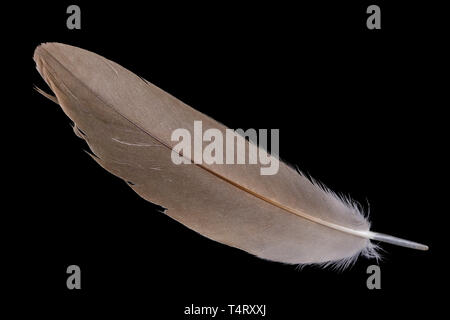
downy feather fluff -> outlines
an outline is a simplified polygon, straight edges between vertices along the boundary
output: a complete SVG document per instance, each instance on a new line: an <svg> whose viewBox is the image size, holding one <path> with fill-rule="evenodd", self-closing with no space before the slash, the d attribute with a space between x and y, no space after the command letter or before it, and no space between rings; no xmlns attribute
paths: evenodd
<svg viewBox="0 0 450 320"><path fill-rule="evenodd" d="M45 43L36 48L34 58L39 72L54 93L55 97L39 91L58 104L74 123L74 132L86 141L93 153L92 158L105 169L128 182L130 187L143 198L164 207L167 215L206 237L227 245L238 248L264 259L292 264L310 264L333 265L343 268L354 262L359 255L378 257L375 246L370 240L377 240L422 250L428 250L425 245L370 231L370 225L357 206L307 178L280 161L278 174L261 176L258 166L247 165L203 164L175 165L171 160L171 152L176 142L171 141L171 133L178 128L184 128L193 133L193 121L202 120L204 130L211 128L219 129L225 135L225 126L197 111L150 83L117 64L89 51L59 43Z"/></svg>

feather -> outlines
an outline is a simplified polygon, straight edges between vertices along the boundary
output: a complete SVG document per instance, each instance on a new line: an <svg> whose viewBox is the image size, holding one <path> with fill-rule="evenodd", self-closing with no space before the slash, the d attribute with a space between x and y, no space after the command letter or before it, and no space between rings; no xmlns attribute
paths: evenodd
<svg viewBox="0 0 450 320"><path fill-rule="evenodd" d="M75 133L86 141L92 152L92 158L106 170L128 182L130 187L143 198L166 208L165 213L177 221L206 237L227 245L238 248L263 259L292 264L319 264L346 267L360 255L378 257L376 246L370 240L382 241L421 250L428 250L425 245L370 231L370 223L353 202L342 198L280 161L277 175L261 175L258 166L241 164L204 164L177 165L170 159L176 142L170 139L174 129L183 128L193 132L194 121L202 121L203 129L216 128L225 135L226 127L194 109L119 65L96 54L76 47L58 43L46 43L37 47L34 56L38 71L56 96L45 95L58 104L73 122ZM192 162L191 156L182 154L186 158ZM245 140L247 149L252 142ZM237 135L236 139L245 139Z"/></svg>

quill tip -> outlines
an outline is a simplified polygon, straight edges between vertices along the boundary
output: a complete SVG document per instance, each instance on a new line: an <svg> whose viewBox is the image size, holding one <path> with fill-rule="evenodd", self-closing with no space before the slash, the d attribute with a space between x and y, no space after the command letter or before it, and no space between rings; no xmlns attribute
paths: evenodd
<svg viewBox="0 0 450 320"><path fill-rule="evenodd" d="M383 242L389 243L395 245L409 248L423 251L427 251L429 248L428 246L423 244L396 237L380 233L372 232L371 231L370 239Z"/></svg>

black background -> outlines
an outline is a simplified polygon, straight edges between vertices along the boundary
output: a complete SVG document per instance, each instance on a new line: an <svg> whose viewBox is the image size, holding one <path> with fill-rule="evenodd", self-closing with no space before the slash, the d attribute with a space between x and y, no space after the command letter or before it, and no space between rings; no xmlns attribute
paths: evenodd
<svg viewBox="0 0 450 320"><path fill-rule="evenodd" d="M435 17L440 8L406 2L392 4L376 1L382 11L382 30L366 30L367 2L355 4L328 2L293 5L272 2L267 4L220 2L214 4L140 3L93 3L85 1L61 1L54 4L36 3L33 8L29 67L32 71L31 99L28 114L33 123L30 133L40 137L30 147L37 156L30 171L31 195L18 203L19 215L28 216L26 208L32 201L34 209L32 221L37 232L32 241L33 257L38 258L41 296L45 296L47 310L62 315L123 315L130 319L140 315L152 318L195 319L201 316L184 316L184 307L192 305L224 307L228 304L267 304L268 319L293 319L312 315L316 317L407 316L436 311L438 289L445 277L445 265L437 267L436 217L440 211L434 204L441 202L435 181L441 178L435 171L444 149L440 124L444 103L437 98L446 82L441 81L444 38ZM122 181L103 170L82 150L88 147L73 134L69 120L58 107L32 90L32 84L47 89L30 59L37 44L53 41L62 42L93 51L124 66L190 105L232 128L280 128L280 156L336 191L350 195L370 210L373 230L425 243L432 250L423 252L383 244L386 254L380 263L382 290L368 290L366 268L376 262L361 258L354 267L341 273L309 266L300 271L292 266L260 260L244 252L210 241L156 211L158 207L141 199ZM72 264L80 265L82 273L82 290L66 289L66 267ZM81 6L81 30L68 30L66 9L71 3Z"/></svg>

